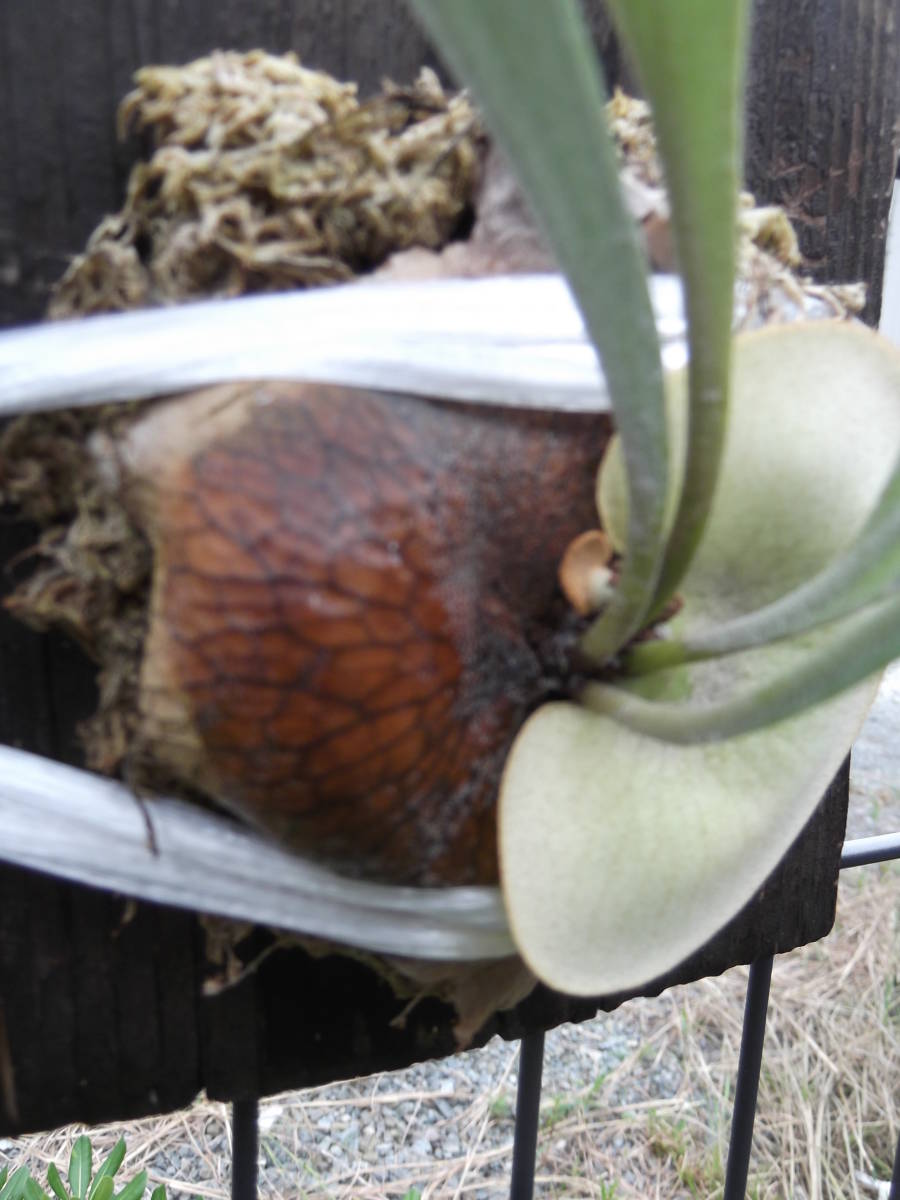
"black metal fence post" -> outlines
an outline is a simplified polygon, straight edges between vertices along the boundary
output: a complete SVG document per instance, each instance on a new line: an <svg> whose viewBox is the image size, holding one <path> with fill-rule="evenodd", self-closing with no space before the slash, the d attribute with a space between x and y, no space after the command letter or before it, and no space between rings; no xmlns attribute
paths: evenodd
<svg viewBox="0 0 900 1200"><path fill-rule="evenodd" d="M235 1100L232 1105L232 1185L231 1192L232 1200L256 1200L257 1192L258 1152L258 1102L255 1098L247 1100Z"/></svg>
<svg viewBox="0 0 900 1200"><path fill-rule="evenodd" d="M510 1200L532 1200L534 1183L536 1152L542 1080L544 1045L544 1032L540 1031L525 1036L521 1041L520 1052L510 1193Z"/></svg>
<svg viewBox="0 0 900 1200"><path fill-rule="evenodd" d="M742 1037L723 1200L742 1200L745 1195L751 1149L770 984L774 957L768 956L751 964L746 997Z"/></svg>

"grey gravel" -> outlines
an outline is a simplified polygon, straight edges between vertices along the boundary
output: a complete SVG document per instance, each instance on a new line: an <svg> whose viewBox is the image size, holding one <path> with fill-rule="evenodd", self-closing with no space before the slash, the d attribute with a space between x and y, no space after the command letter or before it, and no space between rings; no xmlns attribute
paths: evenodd
<svg viewBox="0 0 900 1200"><path fill-rule="evenodd" d="M856 838L900 831L900 662L887 669L876 702L854 746L851 757L851 800L847 831L848 837Z"/></svg>

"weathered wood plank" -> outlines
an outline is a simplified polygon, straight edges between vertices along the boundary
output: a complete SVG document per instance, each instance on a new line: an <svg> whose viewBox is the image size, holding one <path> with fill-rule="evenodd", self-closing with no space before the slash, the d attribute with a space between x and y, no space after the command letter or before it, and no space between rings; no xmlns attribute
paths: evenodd
<svg viewBox="0 0 900 1200"><path fill-rule="evenodd" d="M389 1025L402 1006L382 981L361 964L342 958L310 959L300 951L278 951L232 993L201 999L199 933L194 917L144 904L127 923L125 902L16 869L0 870L0 1075L0 1133L47 1127L75 1119L120 1118L182 1106L204 1085L220 1097L246 1095L404 1064L452 1049L449 1011L433 1000L416 1007L402 1030ZM64 11L47 0L8 0L0 6L0 195L0 325L39 317L50 284L102 214L118 205L130 153L113 138L113 109L141 62L184 61L217 47L297 49L305 60L373 88L383 73L403 80L430 56L400 0L259 0L123 0L115 4L76 0ZM895 0L758 0L747 144L750 183L759 196L782 201L800 222L805 254L821 275L869 279L874 312L880 283L887 182L893 175L899 79ZM846 810L847 780L844 772L790 855L748 908L672 979L701 975L824 935L833 919L836 867ZM71 757L74 724L90 710L90 668L69 649L19 630L0 615L0 679L16 682L0 691L0 739L42 752ZM596 1004L564 1000L540 989L514 1012L491 1021L477 1039L585 1018ZM20 531L1 529L0 554L5 562L27 542ZM86 961L97 977L83 981ZM611 75L620 70L610 49Z"/></svg>
<svg viewBox="0 0 900 1200"><path fill-rule="evenodd" d="M866 280L870 286L866 320L876 323L880 305L887 222L900 142L900 17L895 0L756 0L748 82L746 158L748 185L760 201L783 204L795 224L808 270L821 280Z"/></svg>
<svg viewBox="0 0 900 1200"><path fill-rule="evenodd" d="M314 958L298 948L278 949L236 987L202 998L203 936L195 917L172 909L142 904L133 912L123 899L6 867L0 873L0 1007L5 1015L16 1103L0 1103L0 1135L84 1120L123 1119L184 1106L203 1086L212 1097L241 1098L394 1068L455 1050L451 1009L431 998L413 1008L401 1029L391 1024L405 1006L378 974L358 961L338 956ZM639 993L653 996L665 987L719 972L773 951L784 951L827 934L833 920L838 862L846 818L848 771L846 763L819 809L775 873L739 915L690 959ZM516 1009L491 1018L474 1040L479 1045L496 1033L508 1039L565 1021L579 1021L626 1001L627 994L575 1001L540 987ZM270 934L258 930L239 950L247 962L272 943Z"/></svg>

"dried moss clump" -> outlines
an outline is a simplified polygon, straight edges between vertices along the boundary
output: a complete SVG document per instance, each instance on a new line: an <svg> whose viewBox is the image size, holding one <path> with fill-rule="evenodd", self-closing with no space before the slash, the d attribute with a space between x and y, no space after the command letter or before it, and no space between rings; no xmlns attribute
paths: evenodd
<svg viewBox="0 0 900 1200"><path fill-rule="evenodd" d="M218 53L181 67L149 66L136 73L137 87L123 101L119 114L120 133L137 132L149 140L152 156L132 170L123 209L104 219L58 285L49 310L52 317L113 311L193 299L286 289L348 280L377 266L394 251L411 246L439 247L450 239L466 215L477 180L481 140L477 118L464 95L446 97L434 73L425 69L411 88L386 82L380 95L360 103L355 86L301 66L295 55L274 56L255 51Z"/></svg>
<svg viewBox="0 0 900 1200"><path fill-rule="evenodd" d="M860 314L866 302L864 284L819 284L801 274L803 262L795 232L786 211L778 206L758 206L752 194L741 192L738 213L737 329L754 329L766 324L795 320L802 315L808 318L831 317L842 319ZM611 130L618 154L623 192L632 215L640 223L652 270L671 272L678 270L669 225L669 209L664 177L657 151L650 107L646 102L629 96L617 89L607 108Z"/></svg>
<svg viewBox="0 0 900 1200"><path fill-rule="evenodd" d="M147 600L153 556L147 540L134 524L121 497L111 489L98 466L98 438L112 448L115 429L130 421L134 405L109 409L62 411L23 417L11 422L0 435L0 498L41 527L41 535L28 554L35 567L3 603L12 614L40 632L58 627L74 638L97 663L98 706L96 714L79 728L88 767L106 774L117 774L126 762L137 723L137 689L141 655L147 622Z"/></svg>

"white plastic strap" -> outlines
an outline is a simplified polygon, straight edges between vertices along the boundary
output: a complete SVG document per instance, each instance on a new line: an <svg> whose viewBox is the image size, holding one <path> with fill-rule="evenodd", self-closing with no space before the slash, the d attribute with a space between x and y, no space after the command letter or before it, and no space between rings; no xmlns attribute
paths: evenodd
<svg viewBox="0 0 900 1200"><path fill-rule="evenodd" d="M264 839L219 816L175 800L151 798L140 801L122 784L9 747L0 747L0 860L115 892L178 907L247 920L387 954L452 961L497 958L514 953L498 889L484 887L425 889L382 885L348 879L282 851Z"/></svg>
<svg viewBox="0 0 900 1200"><path fill-rule="evenodd" d="M559 274L408 283L360 283L318 290L208 302L37 325L0 334L0 414L138 399L239 379L291 378L393 391L464 402L557 410L608 411L609 397L595 354L565 280ZM665 367L673 368L687 361L680 281L672 276L653 276L651 286Z"/></svg>

